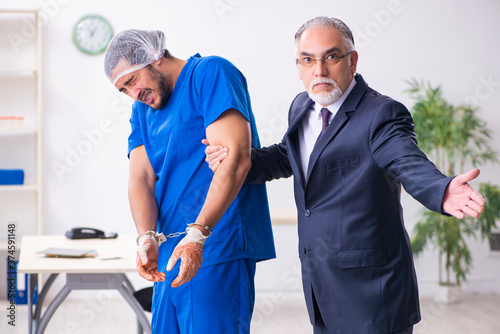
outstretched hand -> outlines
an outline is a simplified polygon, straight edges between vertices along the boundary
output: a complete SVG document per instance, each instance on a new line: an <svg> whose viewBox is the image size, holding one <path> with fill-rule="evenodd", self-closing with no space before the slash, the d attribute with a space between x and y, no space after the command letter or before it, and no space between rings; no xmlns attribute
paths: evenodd
<svg viewBox="0 0 500 334"><path fill-rule="evenodd" d="M483 212L483 207L485 204L485 199L467 183L473 180L479 175L480 171L479 169L474 169L466 173L456 176L448 185L444 193L442 204L442 209L447 213L457 218L462 219L467 215L475 218L479 217L479 214Z"/></svg>
<svg viewBox="0 0 500 334"><path fill-rule="evenodd" d="M202 143L207 146L205 150L206 157L205 161L209 164L209 168L211 169L214 174L220 164L227 156L228 149L219 145L213 146L210 145L207 139L202 139Z"/></svg>

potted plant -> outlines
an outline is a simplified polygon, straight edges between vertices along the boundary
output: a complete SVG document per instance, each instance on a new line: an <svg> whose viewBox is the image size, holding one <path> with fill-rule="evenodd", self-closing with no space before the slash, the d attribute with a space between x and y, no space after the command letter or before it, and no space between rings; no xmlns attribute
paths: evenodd
<svg viewBox="0 0 500 334"><path fill-rule="evenodd" d="M490 162L498 163L498 153L490 147L491 133L486 126L486 122L480 119L477 114L477 108L466 105L460 105L456 106L449 103L444 99L440 85L434 88L427 84L413 80L407 82L410 86L408 93L416 100L412 110L416 135L419 145L441 171L451 176L463 173L465 164L475 166ZM460 284L465 280L472 266L472 257L465 238L479 236L484 240L489 238L491 232L500 216L500 188L489 183L481 183L478 190L486 200L485 210L476 220L468 216L462 220L452 217L444 216L438 213L424 210L421 219L416 223L411 240L414 256L418 257L430 244L438 250L438 275L439 285L436 291L435 301L446 303L456 301L460 294Z"/></svg>

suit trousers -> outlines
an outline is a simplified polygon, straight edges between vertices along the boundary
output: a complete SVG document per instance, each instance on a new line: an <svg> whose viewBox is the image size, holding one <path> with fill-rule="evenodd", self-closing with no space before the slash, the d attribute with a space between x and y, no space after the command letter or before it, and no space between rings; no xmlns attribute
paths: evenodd
<svg viewBox="0 0 500 334"><path fill-rule="evenodd" d="M332 332L328 331L324 323L321 319L316 318L316 323L314 326L314 334L332 334ZM413 325L405 330L392 333L387 333L390 334L412 334L413 332Z"/></svg>
<svg viewBox="0 0 500 334"><path fill-rule="evenodd" d="M333 334L335 333L331 332L327 329L322 317L319 309L317 305L316 300L314 296L314 290L313 293L313 301L315 312L315 325L313 326L314 330L314 334ZM386 334L412 334L413 332L413 326L409 326L406 330L389 333Z"/></svg>

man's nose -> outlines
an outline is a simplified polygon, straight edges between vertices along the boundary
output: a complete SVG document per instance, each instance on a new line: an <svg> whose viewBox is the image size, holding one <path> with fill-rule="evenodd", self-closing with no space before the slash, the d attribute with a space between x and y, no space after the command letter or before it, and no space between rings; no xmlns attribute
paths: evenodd
<svg viewBox="0 0 500 334"><path fill-rule="evenodd" d="M327 67L325 64L323 59L316 59L314 67L314 75L319 77L320 76L326 76L328 73Z"/></svg>
<svg viewBox="0 0 500 334"><path fill-rule="evenodd" d="M140 100L139 99L140 93L141 92L140 89L132 89L134 90L130 90L128 94L126 95L128 95L136 101Z"/></svg>

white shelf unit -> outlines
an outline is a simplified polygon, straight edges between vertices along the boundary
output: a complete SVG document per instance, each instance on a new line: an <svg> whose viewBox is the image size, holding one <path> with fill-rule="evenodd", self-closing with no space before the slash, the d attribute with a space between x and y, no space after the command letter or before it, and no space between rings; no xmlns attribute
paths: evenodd
<svg viewBox="0 0 500 334"><path fill-rule="evenodd" d="M0 235L7 233L7 224L16 223L16 239L20 239L24 234L41 234L42 218L42 195L41 114L41 31L39 10L4 10L0 9L0 80L0 169L20 169L24 170L25 177L23 185L0 185L0 225L2 229ZM17 124L6 122L4 118L13 116L23 119Z"/></svg>

